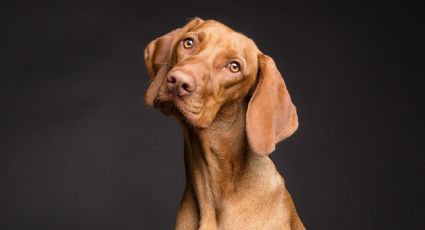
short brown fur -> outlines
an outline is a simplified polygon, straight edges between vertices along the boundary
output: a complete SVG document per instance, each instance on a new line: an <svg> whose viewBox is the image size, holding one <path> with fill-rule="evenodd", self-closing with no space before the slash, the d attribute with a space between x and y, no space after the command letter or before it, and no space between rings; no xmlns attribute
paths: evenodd
<svg viewBox="0 0 425 230"><path fill-rule="evenodd" d="M216 21L195 18L184 26L152 41L145 49L145 64L152 81L145 95L145 104L158 108L164 113L174 115L183 128L186 175L186 185L177 218L175 229L293 229L298 230L305 229L299 217L281 176L268 156L275 148L276 143L290 136L298 127L296 108L292 103L284 82L272 59L260 51L252 40ZM236 59L241 67L240 73L229 72L229 63ZM176 89L175 74L188 82L185 87ZM182 41L186 38L192 38L195 44L189 49L183 46Z"/></svg>

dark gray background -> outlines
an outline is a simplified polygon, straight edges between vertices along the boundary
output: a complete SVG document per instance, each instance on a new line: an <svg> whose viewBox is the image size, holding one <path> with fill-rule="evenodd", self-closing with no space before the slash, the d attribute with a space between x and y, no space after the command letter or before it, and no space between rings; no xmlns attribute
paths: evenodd
<svg viewBox="0 0 425 230"><path fill-rule="evenodd" d="M287 183L301 217L308 229L425 229L424 219L424 115L420 101L425 90L421 80L424 76L424 29L423 6L393 1L344 3L339 1L323 3L301 2L295 4L285 1L278 3L259 1L254 4L233 1L213 2L176 1L172 2L152 1L148 4L142 2L56 3L44 4L29 1L11 4L0 3L1 38L0 101L1 105L0 138L0 229L172 229L184 184L182 133L176 121L142 105L148 77L144 68L142 51L149 41L185 24L187 19L195 16L219 20L254 39L263 52L273 57L284 74L290 92L299 112L300 127L294 136L279 145L272 157Z"/></svg>

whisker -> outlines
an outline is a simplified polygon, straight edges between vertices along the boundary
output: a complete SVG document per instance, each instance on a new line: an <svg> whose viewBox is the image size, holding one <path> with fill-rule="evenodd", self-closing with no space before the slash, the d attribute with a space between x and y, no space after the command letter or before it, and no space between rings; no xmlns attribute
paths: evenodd
<svg viewBox="0 0 425 230"><path fill-rule="evenodd" d="M144 84L145 86L151 83L152 81L152 79L150 79Z"/></svg>

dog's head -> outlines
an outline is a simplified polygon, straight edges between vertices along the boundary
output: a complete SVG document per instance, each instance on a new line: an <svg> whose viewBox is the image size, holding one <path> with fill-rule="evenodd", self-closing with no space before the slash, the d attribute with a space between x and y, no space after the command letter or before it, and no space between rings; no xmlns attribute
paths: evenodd
<svg viewBox="0 0 425 230"><path fill-rule="evenodd" d="M195 18L182 27L152 41L145 49L145 65L152 81L145 95L145 103L150 106L154 106L166 114L173 114L184 119L190 124L198 128L207 128L213 121L223 105L234 102L241 103L245 100L249 100L246 118L246 127L248 142L253 152L261 156L271 153L274 149L276 143L291 135L298 128L298 121L295 107L292 103L284 82L272 59L260 51L252 40L241 34L216 21Z"/></svg>

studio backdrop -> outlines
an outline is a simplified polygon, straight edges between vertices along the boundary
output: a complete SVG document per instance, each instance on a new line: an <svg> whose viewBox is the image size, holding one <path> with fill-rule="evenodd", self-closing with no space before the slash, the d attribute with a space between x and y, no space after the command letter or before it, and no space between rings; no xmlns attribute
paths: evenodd
<svg viewBox="0 0 425 230"><path fill-rule="evenodd" d="M271 157L279 171L284 177L299 214L307 229L386 229L424 229L424 153L423 142L424 120L422 95L424 23L422 6L399 2L340 2L330 3L279 1L274 2L198 1L139 1L135 2L111 1L94 3L21 1L13 3L0 3L1 34L0 42L0 229L173 229L180 200L185 185L182 130L174 119L144 105L143 98L149 83L143 60L143 49L150 41L184 24L193 17L218 20L253 39L262 51L273 58L284 77L293 102L297 106L300 126L295 134L278 145Z"/></svg>

